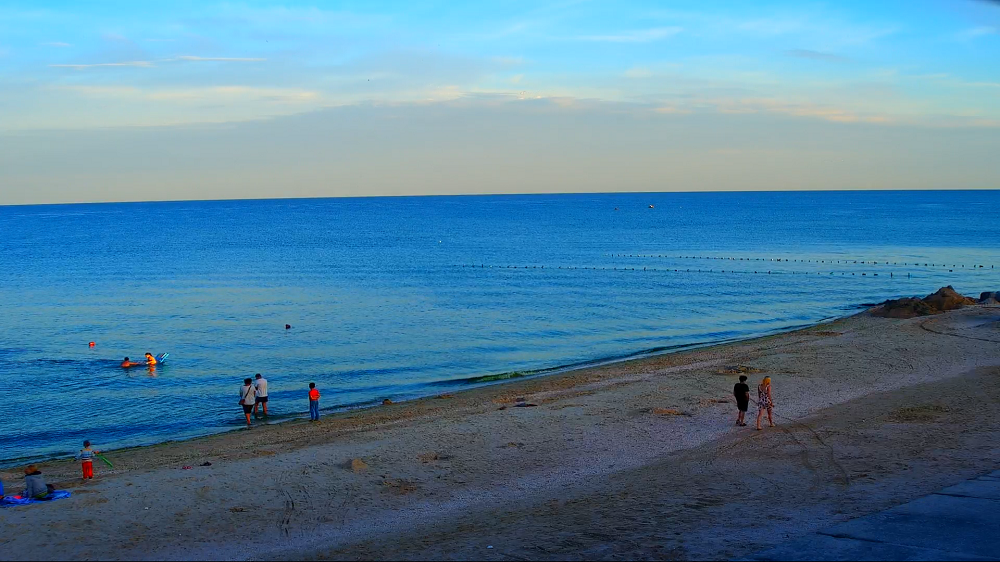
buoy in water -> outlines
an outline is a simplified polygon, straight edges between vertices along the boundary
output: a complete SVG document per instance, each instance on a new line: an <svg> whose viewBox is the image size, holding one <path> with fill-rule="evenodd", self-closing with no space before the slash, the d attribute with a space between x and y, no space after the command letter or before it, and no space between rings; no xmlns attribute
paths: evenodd
<svg viewBox="0 0 1000 562"><path fill-rule="evenodd" d="M89 343L89 347L95 347L96 343L92 341L90 342Z"/></svg>

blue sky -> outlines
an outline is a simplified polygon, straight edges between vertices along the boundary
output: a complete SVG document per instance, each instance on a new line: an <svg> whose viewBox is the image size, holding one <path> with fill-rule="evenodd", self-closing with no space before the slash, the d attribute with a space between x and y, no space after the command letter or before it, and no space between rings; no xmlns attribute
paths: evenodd
<svg viewBox="0 0 1000 562"><path fill-rule="evenodd" d="M0 2L0 199L0 203L316 195L637 190L998 187L998 175L981 145L1000 141L1000 4L979 0L942 2L562 2L400 3ZM262 129L277 139L309 125L316 142L276 144L248 133ZM115 155L145 146L147 167L121 171ZM868 161L874 153L921 174L878 168ZM729 170L691 170L658 183L657 178L692 163ZM359 171L368 165L398 169L397 175ZM239 156L264 153L271 167ZM520 145L548 139L528 153ZM326 158L304 156L327 146ZM350 129L355 142L335 134ZM547 154L553 166L534 159Z"/></svg>

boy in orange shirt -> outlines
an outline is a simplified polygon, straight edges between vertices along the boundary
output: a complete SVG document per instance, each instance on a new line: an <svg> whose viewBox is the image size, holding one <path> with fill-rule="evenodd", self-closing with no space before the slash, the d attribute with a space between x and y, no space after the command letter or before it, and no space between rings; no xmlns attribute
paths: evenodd
<svg viewBox="0 0 1000 562"><path fill-rule="evenodd" d="M315 383L309 383L309 401L310 421L319 421L319 403L320 393L316 387Z"/></svg>

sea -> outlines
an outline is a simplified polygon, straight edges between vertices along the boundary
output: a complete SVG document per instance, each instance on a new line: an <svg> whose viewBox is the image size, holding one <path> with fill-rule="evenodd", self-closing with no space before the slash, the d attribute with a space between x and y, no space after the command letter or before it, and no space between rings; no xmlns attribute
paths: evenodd
<svg viewBox="0 0 1000 562"><path fill-rule="evenodd" d="M303 199L11 206L0 207L0 407L0 464L10 465L72 455L87 438L103 449L153 444L239 429L244 423L237 396L243 379L260 372L269 380L271 424L307 416L307 383L316 382L325 412L396 402L607 362L777 333L856 313L864 305L902 296L925 295L947 284L970 296L1000 287L1000 191L844 192L654 193ZM139 360L145 352L171 354L155 369L119 367L124 356Z"/></svg>

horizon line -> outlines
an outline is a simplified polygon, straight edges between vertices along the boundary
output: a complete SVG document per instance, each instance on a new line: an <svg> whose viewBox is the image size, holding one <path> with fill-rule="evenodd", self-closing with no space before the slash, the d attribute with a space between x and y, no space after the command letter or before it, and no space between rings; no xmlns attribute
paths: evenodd
<svg viewBox="0 0 1000 562"><path fill-rule="evenodd" d="M481 197L499 197L577 195L631 195L654 194L706 194L729 193L741 194L800 193L836 193L855 192L859 193L884 192L975 192L1000 191L999 187L951 188L890 188L796 189L750 190L716 189L661 191L624 191L546 192L508 193L502 192L446 194L445 193L410 194L352 195L305 196L299 197L262 197L206 199L174 199L79 201L39 203L0 203L0 208L67 205L144 204L201 202L205 203L245 201L249 202L270 201L294 201L303 200L407 198Z"/></svg>

